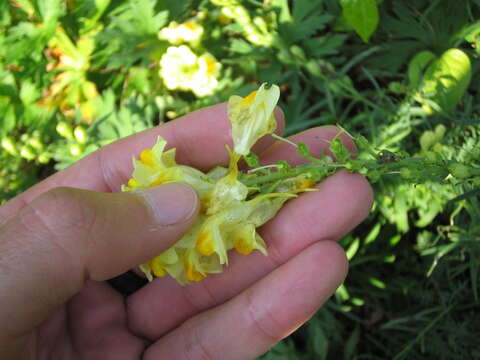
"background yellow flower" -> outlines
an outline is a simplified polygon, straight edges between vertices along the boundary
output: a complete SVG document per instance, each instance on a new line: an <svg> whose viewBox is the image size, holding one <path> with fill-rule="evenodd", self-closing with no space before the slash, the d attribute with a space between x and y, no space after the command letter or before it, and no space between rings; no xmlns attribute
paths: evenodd
<svg viewBox="0 0 480 360"><path fill-rule="evenodd" d="M218 78L221 66L212 55L206 53L198 57L187 45L182 45L177 47L173 46L169 47L166 52L162 57L160 63L160 76L169 90L178 90L191 91L200 98L213 93L218 84Z"/></svg>

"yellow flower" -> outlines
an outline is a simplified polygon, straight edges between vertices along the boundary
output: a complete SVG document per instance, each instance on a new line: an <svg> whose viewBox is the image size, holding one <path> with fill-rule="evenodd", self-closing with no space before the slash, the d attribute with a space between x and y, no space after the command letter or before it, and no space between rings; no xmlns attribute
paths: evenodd
<svg viewBox="0 0 480 360"><path fill-rule="evenodd" d="M245 156L249 153L251 148L255 142L265 135L271 133L275 130L276 124L273 112L278 101L280 94L278 86L274 85L268 88L263 83L258 91L254 91L244 98L237 96L230 97L228 104L228 115L232 124L232 134L234 145L234 152Z"/></svg>
<svg viewBox="0 0 480 360"><path fill-rule="evenodd" d="M218 82L217 78L220 73L221 65L211 54L205 53L198 58L198 71L196 72L192 81L192 90L196 96L201 97L211 95L218 86Z"/></svg>
<svg viewBox="0 0 480 360"><path fill-rule="evenodd" d="M234 200L217 212L207 216L196 238L195 245L196 249L203 255L208 256L217 254L220 264L228 264L228 260L227 251L235 248L239 253L248 254L254 250L258 250L266 255L266 246L264 242L254 229L264 224L276 214L286 200L296 196L291 194L281 194L277 193L258 196L249 201Z"/></svg>
<svg viewBox="0 0 480 360"><path fill-rule="evenodd" d="M166 269L171 265L177 263L179 259L179 256L174 248L170 248L161 254L152 259L146 264L141 265L140 268L146 275L150 282L153 278L152 273L157 277L162 277L166 275L167 271Z"/></svg>
<svg viewBox="0 0 480 360"><path fill-rule="evenodd" d="M207 175L196 169L186 166L177 164L175 160L176 148L165 151L167 143L163 138L159 136L156 143L151 149L147 149L141 152L139 159L134 159L133 164L134 170L132 174L132 178L128 181L127 185L122 187L122 191L126 191L140 189L157 186L169 182L183 182L188 184L195 188L201 200L204 200L210 193L214 186L214 182Z"/></svg>
<svg viewBox="0 0 480 360"><path fill-rule="evenodd" d="M248 194L248 188L238 180L238 168L237 164L240 157L238 154L232 153L230 151L230 163L229 168L222 178L218 179L209 197L209 201L207 213L208 215L214 214L227 207L234 201L245 200Z"/></svg>
<svg viewBox="0 0 480 360"><path fill-rule="evenodd" d="M277 192L297 194L297 193L306 192L317 191L318 189L314 187L316 183L303 175L298 176L287 180L278 188L277 187Z"/></svg>
<svg viewBox="0 0 480 360"><path fill-rule="evenodd" d="M253 250L258 249L262 254L267 255L266 246L264 241L256 231L254 224L246 224L242 226L238 226L232 234L233 238L234 247L237 252L241 254L246 255L250 254Z"/></svg>
<svg viewBox="0 0 480 360"><path fill-rule="evenodd" d="M218 78L221 66L212 55L206 53L198 57L187 45L182 45L178 47L172 46L168 48L166 53L162 57L160 61L160 76L163 80L167 88L173 90L177 89L187 91L193 91L197 97L201 97L212 94L218 84Z"/></svg>
<svg viewBox="0 0 480 360"><path fill-rule="evenodd" d="M168 26L162 29L159 33L159 38L168 41L172 44L177 45L183 42L191 43L193 45L197 45L200 41L204 31L204 29L201 25L194 21L190 21L183 23L179 24L173 20Z"/></svg>
<svg viewBox="0 0 480 360"><path fill-rule="evenodd" d="M167 88L173 90L173 89L190 90L191 88L191 81L195 72L198 70L197 60L197 56L193 53L189 47L185 45L182 45L178 47L172 46L168 48L166 52L162 57L160 63L161 67L160 74Z"/></svg>
<svg viewBox="0 0 480 360"><path fill-rule="evenodd" d="M215 254L217 255L219 260L220 264L224 264L228 263L227 249L225 242L224 237L220 228L222 221L222 217L216 216L211 216L204 222L196 239L195 243L195 247L199 253L205 256L209 256Z"/></svg>
<svg viewBox="0 0 480 360"><path fill-rule="evenodd" d="M234 250L241 254L247 255L256 249L267 256L267 246L256 229L274 217L285 202L299 192L308 190L314 184L308 179L300 177L294 178L276 193L258 194L249 198L249 190L239 179L238 162L242 155L248 154L254 143L263 135L273 132L275 127L273 112L280 90L275 86L268 88L263 84L258 91L251 94L244 99L235 96L229 103L229 113L232 124L232 134L234 141L234 151L229 150L230 163L228 168L216 167L205 174L193 168L177 164L175 160L175 149L166 150L166 141L159 137L153 148L145 150L133 162L134 167L133 176L122 189L126 191L156 186L169 181L179 181L190 185L197 191L201 202L201 211L194 225L181 239L165 252L155 257L140 267L149 280L169 274L181 284L202 280L210 274L222 273L224 265L228 265L228 251Z"/></svg>

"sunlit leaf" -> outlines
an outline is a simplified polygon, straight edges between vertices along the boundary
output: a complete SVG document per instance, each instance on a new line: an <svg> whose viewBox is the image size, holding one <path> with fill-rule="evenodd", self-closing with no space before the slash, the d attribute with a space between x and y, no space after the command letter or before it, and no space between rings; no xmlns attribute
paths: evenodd
<svg viewBox="0 0 480 360"><path fill-rule="evenodd" d="M439 105L443 111L449 111L454 109L463 96L471 80L471 63L469 57L461 49L450 49L444 53L428 67L425 73L421 90L422 94L428 99L432 100ZM423 105L430 114L434 110L427 104Z"/></svg>
<svg viewBox="0 0 480 360"><path fill-rule="evenodd" d="M343 9L343 15L346 21L356 32L360 36L364 42L368 42L371 36L377 28L379 21L379 12L376 0L339 0Z"/></svg>

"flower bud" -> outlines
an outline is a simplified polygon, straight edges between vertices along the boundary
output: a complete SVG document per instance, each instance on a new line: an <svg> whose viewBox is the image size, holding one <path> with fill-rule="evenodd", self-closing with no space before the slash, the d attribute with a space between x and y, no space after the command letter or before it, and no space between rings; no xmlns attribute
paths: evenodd
<svg viewBox="0 0 480 360"><path fill-rule="evenodd" d="M434 132L429 130L423 133L420 138L420 145L422 150L427 150L434 145L437 141L437 137L436 137Z"/></svg>
<svg viewBox="0 0 480 360"><path fill-rule="evenodd" d="M71 125L63 121L61 122L59 122L56 127L56 131L63 137L67 139L72 140L74 139L74 137Z"/></svg>
<svg viewBox="0 0 480 360"><path fill-rule="evenodd" d="M97 92L96 86L93 82L87 81L82 84L82 90L84 95L86 99L90 100L94 98L98 95L98 90Z"/></svg>
<svg viewBox="0 0 480 360"><path fill-rule="evenodd" d="M69 147L69 151L71 155L77 157L81 155L82 153L82 149L80 145L78 144L71 144Z"/></svg>
<svg viewBox="0 0 480 360"><path fill-rule="evenodd" d="M28 145L24 145L20 150L20 156L25 159L29 161L31 161L35 159L36 155L35 151L32 147Z"/></svg>
<svg viewBox="0 0 480 360"><path fill-rule="evenodd" d="M440 141L444 136L446 132L446 127L442 124L440 124L435 127L435 134L437 138L438 141Z"/></svg>
<svg viewBox="0 0 480 360"><path fill-rule="evenodd" d="M41 150L45 147L40 139L41 138L36 137L32 137L28 139L26 143L32 147L37 150Z"/></svg>
<svg viewBox="0 0 480 360"><path fill-rule="evenodd" d="M306 56L305 53L302 48L296 45L292 45L290 48L290 52L297 58L301 60L306 60Z"/></svg>
<svg viewBox="0 0 480 360"><path fill-rule="evenodd" d="M4 137L1 142L1 145L4 150L11 155L15 156L18 155L18 152L16 148L15 143L12 138L8 137Z"/></svg>
<svg viewBox="0 0 480 360"><path fill-rule="evenodd" d="M76 141L80 144L84 144L86 143L88 139L88 135L87 132L84 127L80 126L76 126L74 130L74 136Z"/></svg>
<svg viewBox="0 0 480 360"><path fill-rule="evenodd" d="M254 16L253 23L263 32L268 32L268 30L267 25L265 21L262 17L256 16L255 18Z"/></svg>
<svg viewBox="0 0 480 360"><path fill-rule="evenodd" d="M439 154L443 152L443 150L444 146L442 144L438 143L436 143L433 147L432 149L434 152Z"/></svg>
<svg viewBox="0 0 480 360"><path fill-rule="evenodd" d="M37 159L39 163L43 164L47 164L51 159L51 155L47 152L44 152L39 155Z"/></svg>

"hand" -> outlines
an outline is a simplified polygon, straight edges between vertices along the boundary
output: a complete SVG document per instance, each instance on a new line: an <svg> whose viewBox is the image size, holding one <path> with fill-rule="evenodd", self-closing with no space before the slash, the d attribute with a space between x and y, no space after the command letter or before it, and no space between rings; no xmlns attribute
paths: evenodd
<svg viewBox="0 0 480 360"><path fill-rule="evenodd" d="M318 191L304 194L288 203L273 220L262 227L261 234L268 244L269 257L254 253L248 256L234 253L224 274L210 276L202 282L182 287L168 277L156 279L126 299L103 281L127 271L166 249L186 232L198 213L198 200L193 190L186 185L167 184L139 193L118 193L120 186L128 180L132 170L131 157L154 143L158 134L162 135L177 151L177 161L206 171L214 165L229 163L224 143L231 143L225 103L195 112L177 120L113 143L33 187L0 208L0 282L2 286L0 300L0 352L2 358L43 359L254 359L308 320L342 282L347 272L347 262L343 251L335 242L363 220L370 210L372 199L371 189L363 177L340 171L318 185ZM263 164L284 159L296 165L302 161L291 146L267 136L257 144L255 151L260 154ZM339 131L332 125L309 130L290 138L294 141L303 141L315 152L326 151L328 143ZM343 135L342 140L351 151L356 150L351 140Z"/></svg>

